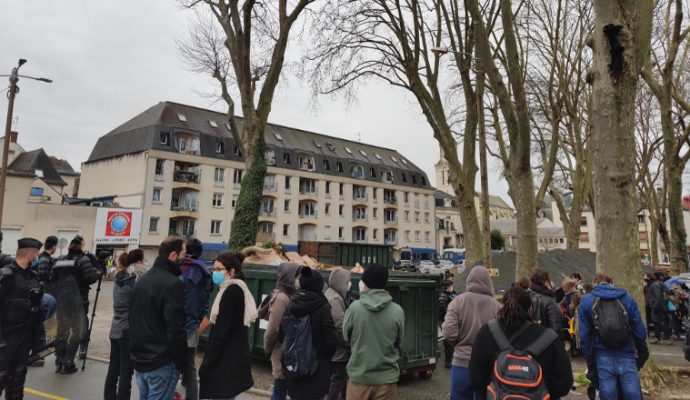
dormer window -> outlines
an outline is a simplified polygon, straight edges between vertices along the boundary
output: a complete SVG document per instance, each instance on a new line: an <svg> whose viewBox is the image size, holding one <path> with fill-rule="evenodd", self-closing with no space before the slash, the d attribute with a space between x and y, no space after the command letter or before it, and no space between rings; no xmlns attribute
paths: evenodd
<svg viewBox="0 0 690 400"><path fill-rule="evenodd" d="M330 171L331 169L330 165L329 160L325 159L323 161L323 169L327 171Z"/></svg>
<svg viewBox="0 0 690 400"><path fill-rule="evenodd" d="M284 140L281 134L277 132L274 131L273 134L276 139L280 141L283 141Z"/></svg>
<svg viewBox="0 0 690 400"><path fill-rule="evenodd" d="M394 176L391 170L382 170L381 174L383 182L388 183L393 183L394 181Z"/></svg>
<svg viewBox="0 0 690 400"><path fill-rule="evenodd" d="M229 122L227 122L225 123L225 127L228 131L232 131L232 128Z"/></svg>
<svg viewBox="0 0 690 400"><path fill-rule="evenodd" d="M352 154L352 151L347 147L344 148L345 150L348 154Z"/></svg>
<svg viewBox="0 0 690 400"><path fill-rule="evenodd" d="M426 179L423 177L421 177L421 184L424 186L426 186Z"/></svg>
<svg viewBox="0 0 690 400"><path fill-rule="evenodd" d="M382 157L379 155L381 154L375 153L375 157L379 160L382 160Z"/></svg>
<svg viewBox="0 0 690 400"><path fill-rule="evenodd" d="M177 115L178 119L182 122L187 122L187 119L185 115L181 113L178 113Z"/></svg>
<svg viewBox="0 0 690 400"><path fill-rule="evenodd" d="M224 142L221 140L219 140L216 144L216 153L219 154L224 154Z"/></svg>
<svg viewBox="0 0 690 400"><path fill-rule="evenodd" d="M272 150L267 150L265 153L265 158L267 165L272 166L276 165L275 152Z"/></svg>
<svg viewBox="0 0 690 400"><path fill-rule="evenodd" d="M337 171L341 173L345 171L344 170L342 162L337 162Z"/></svg>
<svg viewBox="0 0 690 400"><path fill-rule="evenodd" d="M359 151L361 155L364 155L362 156L367 157L367 154L364 150L360 149Z"/></svg>
<svg viewBox="0 0 690 400"><path fill-rule="evenodd" d="M290 155L289 153L284 153L283 158L284 162L286 165L290 165L291 164Z"/></svg>
<svg viewBox="0 0 690 400"><path fill-rule="evenodd" d="M400 159L404 165L407 165L407 161L403 158Z"/></svg>
<svg viewBox="0 0 690 400"><path fill-rule="evenodd" d="M394 156L390 156L390 157L392 161L397 163L398 162L396 158Z"/></svg>
<svg viewBox="0 0 690 400"><path fill-rule="evenodd" d="M416 176L414 175L412 175L411 178L412 178L412 182L413 184L417 184Z"/></svg>
<svg viewBox="0 0 690 400"><path fill-rule="evenodd" d="M314 142L315 147L320 148L322 147L321 143L317 140L315 140L317 139L313 140L313 144Z"/></svg>
<svg viewBox="0 0 690 400"><path fill-rule="evenodd" d="M335 147L332 143L326 142L326 145L329 150L333 152L335 151Z"/></svg>
<svg viewBox="0 0 690 400"><path fill-rule="evenodd" d="M208 120L209 125L214 128L217 128L218 127L217 123L213 120Z"/></svg>
<svg viewBox="0 0 690 400"><path fill-rule="evenodd" d="M298 167L303 170L312 171L314 170L314 158L310 156L304 155L299 155L298 158Z"/></svg>
<svg viewBox="0 0 690 400"><path fill-rule="evenodd" d="M407 178L405 173L402 173L402 181L403 183L407 183Z"/></svg>
<svg viewBox="0 0 690 400"><path fill-rule="evenodd" d="M376 178L376 171L374 167L371 167L370 170L370 175L372 178Z"/></svg>
<svg viewBox="0 0 690 400"><path fill-rule="evenodd" d="M35 169L35 174L38 178L42 178L44 177L44 173L42 169Z"/></svg>
<svg viewBox="0 0 690 400"><path fill-rule="evenodd" d="M169 145L170 141L170 133L168 132L160 132L160 144L165 145Z"/></svg>
<svg viewBox="0 0 690 400"><path fill-rule="evenodd" d="M364 172L364 168L360 165L353 165L351 168L351 176L354 178L361 179L365 178Z"/></svg>
<svg viewBox="0 0 690 400"><path fill-rule="evenodd" d="M235 145L234 150L234 155L237 157L242 157L242 152L239 146Z"/></svg>

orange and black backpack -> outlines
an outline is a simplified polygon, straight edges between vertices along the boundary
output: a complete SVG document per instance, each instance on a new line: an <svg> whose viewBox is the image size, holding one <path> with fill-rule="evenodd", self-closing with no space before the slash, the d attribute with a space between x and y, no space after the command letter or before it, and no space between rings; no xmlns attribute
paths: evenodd
<svg viewBox="0 0 690 400"><path fill-rule="evenodd" d="M497 320L488 321L489 329L500 351L494 363L491 382L487 389L487 400L545 400L550 398L547 388L543 380L542 368L536 358L552 344L559 336L551 329L547 329L531 344L523 350L514 349L511 342L521 334L531 325L527 322L508 339Z"/></svg>

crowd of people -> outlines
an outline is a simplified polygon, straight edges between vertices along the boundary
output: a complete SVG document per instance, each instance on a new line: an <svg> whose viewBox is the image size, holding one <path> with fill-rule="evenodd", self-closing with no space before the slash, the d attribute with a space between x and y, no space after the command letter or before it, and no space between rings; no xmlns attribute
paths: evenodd
<svg viewBox="0 0 690 400"><path fill-rule="evenodd" d="M263 346L271 361L273 381L272 399L316 400L396 399L406 315L387 290L389 268L375 264L367 265L359 280L359 300L351 300L351 271L338 267L331 270L327 284L320 272L290 261L279 264L275 289L258 304L244 279L242 253L228 252L220 254L209 268L201 259L202 245L198 240L170 237L163 241L150 269L143 250L135 249L119 256L113 289L113 318L109 335L111 345L110 362L103 390L104 399L130 399L134 377L141 399L163 400L232 399L254 386L249 333L253 324L265 319ZM647 325L633 297L602 272L588 284L575 272L555 290L548 272L536 268L530 277L521 278L497 301L490 272L479 264L470 270L462 294L454 292L454 274L447 274L440 289L440 326L444 340L444 365L451 370L450 400L497 398L562 398L573 389L572 366L564 342L570 342L570 354L581 353L586 362L590 398L609 400L642 398L639 372L649 356L647 332L651 323L656 334L649 343L681 338L683 318L687 315L687 286L661 273L645 276L645 306ZM44 243L32 238L20 239L15 259L0 254L0 391L9 399L21 399L28 364L42 366L41 352L47 348L44 321L57 314L56 374L70 374L78 370L75 361L81 347L85 358L89 340L88 317L90 286L103 277L105 259L85 252L83 238L74 237L65 256L53 259L57 238L50 236ZM203 358L197 371L197 348L201 335L210 329ZM686 356L690 360L690 346L686 345Z"/></svg>

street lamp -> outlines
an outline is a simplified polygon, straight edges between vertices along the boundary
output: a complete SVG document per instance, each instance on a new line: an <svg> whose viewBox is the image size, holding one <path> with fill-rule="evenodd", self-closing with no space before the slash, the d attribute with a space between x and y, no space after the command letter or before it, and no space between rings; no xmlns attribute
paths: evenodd
<svg viewBox="0 0 690 400"><path fill-rule="evenodd" d="M47 83L52 83L52 80L45 78L38 78L29 76L21 75L18 73L21 66L28 61L25 59L19 59L17 67L13 68L11 75L0 75L0 77L9 77L10 86L8 90L8 100L9 98L5 134L2 153L2 164L0 174L0 227L2 226L2 222L4 205L6 181L8 162L8 158L11 127L11 123L13 115L14 102L16 95L19 91L17 84L20 77L23 78L35 80Z"/></svg>

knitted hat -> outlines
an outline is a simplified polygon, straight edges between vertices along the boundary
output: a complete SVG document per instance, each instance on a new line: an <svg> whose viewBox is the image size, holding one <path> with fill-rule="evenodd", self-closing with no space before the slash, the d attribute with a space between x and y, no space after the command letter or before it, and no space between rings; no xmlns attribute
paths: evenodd
<svg viewBox="0 0 690 400"><path fill-rule="evenodd" d="M361 278L365 285L370 289L384 289L387 283L388 279L388 269L382 265L376 264L369 264L365 269L363 273Z"/></svg>
<svg viewBox="0 0 690 400"><path fill-rule="evenodd" d="M324 287L324 282L323 278L319 272L314 271L310 268L305 266L301 270L301 275L299 279L300 288L304 290L318 292L322 292Z"/></svg>

